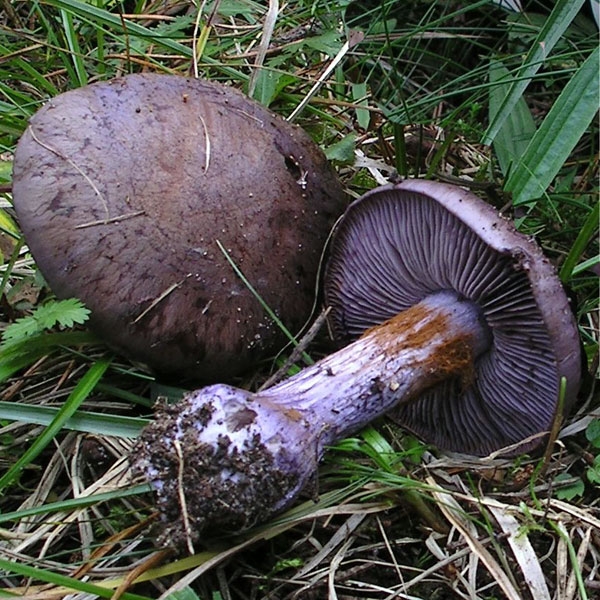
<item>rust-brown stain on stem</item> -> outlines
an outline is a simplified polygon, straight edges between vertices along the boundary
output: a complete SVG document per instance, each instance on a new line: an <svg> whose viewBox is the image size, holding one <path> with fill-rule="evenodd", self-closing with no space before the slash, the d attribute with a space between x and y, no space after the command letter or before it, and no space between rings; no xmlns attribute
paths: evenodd
<svg viewBox="0 0 600 600"><path fill-rule="evenodd" d="M452 377L460 377L463 387L468 387L474 378L473 334L460 332L456 335L449 335L449 316L433 311L425 305L417 304L387 320L383 323L367 330L362 337L371 336L388 356L396 355L408 349L415 350L429 348L435 339L435 347L425 352L423 361L418 361L421 369L429 374L424 389Z"/></svg>

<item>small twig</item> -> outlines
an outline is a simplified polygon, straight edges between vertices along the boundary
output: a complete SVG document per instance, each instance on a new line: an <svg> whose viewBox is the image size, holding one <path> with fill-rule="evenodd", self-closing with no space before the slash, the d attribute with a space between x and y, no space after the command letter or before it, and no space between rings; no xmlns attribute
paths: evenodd
<svg viewBox="0 0 600 600"><path fill-rule="evenodd" d="M135 318L133 322L135 324L137 323L152 310L162 301L169 295L183 284L187 278L191 276L191 273L187 275L180 281L171 285L151 303L149 307L145 309L142 313Z"/></svg>
<svg viewBox="0 0 600 600"><path fill-rule="evenodd" d="M308 346L312 341L325 322L332 307L326 307L320 314L303 337L298 342L281 368L280 368L260 387L259 392L273 385L283 379L291 366L300 359Z"/></svg>
<svg viewBox="0 0 600 600"><path fill-rule="evenodd" d="M90 178L74 161L55 149L41 141L37 136L32 126L30 124L28 128L34 141L47 150L64 160L76 170L87 182L91 187L101 202L106 214L107 219L109 216L109 211L107 203L98 188Z"/></svg>
<svg viewBox="0 0 600 600"><path fill-rule="evenodd" d="M179 462L177 479L178 483L178 494L181 507L182 518L185 532L186 532L186 539L188 550L190 555L194 555L195 551L193 546L191 530L184 491L183 490L183 473L184 463L180 440L174 440L173 444L174 444L177 456Z"/></svg>
<svg viewBox="0 0 600 600"><path fill-rule="evenodd" d="M248 91L248 95L252 97L255 89L259 72L262 67L270 44L279 10L279 4L278 0L269 0L269 7L266 15L261 38L253 70L250 77Z"/></svg>
<svg viewBox="0 0 600 600"><path fill-rule="evenodd" d="M140 216L145 214L145 210L142 210L131 213L128 213L108 219L103 219L89 222L78 225L73 228L75 229L82 229L95 226L121 222L121 221L129 219Z"/></svg>
<svg viewBox="0 0 600 600"><path fill-rule="evenodd" d="M167 549L162 549L152 554L140 564L136 566L133 570L129 572L111 596L111 600L119 600L125 593L135 582L139 577L149 570L159 565L174 552L168 547Z"/></svg>
<svg viewBox="0 0 600 600"><path fill-rule="evenodd" d="M131 71L131 52L129 34L126 21L120 9L119 11L119 15L125 39L125 51L127 59L127 63Z"/></svg>
<svg viewBox="0 0 600 600"><path fill-rule="evenodd" d="M349 38L315 83L308 93L290 115L287 119L288 122L293 122L310 101L312 97L316 94L325 81L350 49L362 41L365 34L357 30L350 32Z"/></svg>
<svg viewBox="0 0 600 600"><path fill-rule="evenodd" d="M566 391L566 386L567 382L565 377L562 377L559 383L559 397L555 413L540 468L537 473L537 477L540 478L545 475L549 466L555 443L558 437L563 420Z"/></svg>
<svg viewBox="0 0 600 600"><path fill-rule="evenodd" d="M211 149L211 145L209 133L205 122L202 116L198 115L203 127L205 140L205 161L204 170L206 174L208 170L210 163Z"/></svg>

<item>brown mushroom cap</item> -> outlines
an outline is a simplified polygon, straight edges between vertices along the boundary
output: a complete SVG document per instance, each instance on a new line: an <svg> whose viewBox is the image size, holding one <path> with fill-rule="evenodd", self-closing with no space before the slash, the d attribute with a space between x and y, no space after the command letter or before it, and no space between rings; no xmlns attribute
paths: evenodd
<svg viewBox="0 0 600 600"><path fill-rule="evenodd" d="M291 331L299 329L309 315L314 298L314 284L324 240L344 205L343 191L332 169L309 136L235 90L218 84L175 76L146 74L132 75L70 91L49 101L32 119L18 145L14 159L13 199L21 226L38 267L58 297L79 297L91 310L90 327L121 352L158 370L208 380L229 378L280 346L285 337L226 259L219 242L259 294Z"/></svg>
<svg viewBox="0 0 600 600"><path fill-rule="evenodd" d="M574 402L579 387L581 363L579 337L573 314L554 268L533 240L518 232L511 223L478 198L460 187L421 180L407 180L400 184L380 187L364 195L350 206L335 231L325 282L325 291L334 333L343 343L355 339L367 329L394 316L436 292L450 289L477 305L492 337L489 349L477 358L471 382L448 380L427 390L421 397L392 411L392 417L437 447L480 455L526 440L517 450L525 451L541 442L539 434L550 429L557 407L561 376L567 379L565 400L567 408Z"/></svg>

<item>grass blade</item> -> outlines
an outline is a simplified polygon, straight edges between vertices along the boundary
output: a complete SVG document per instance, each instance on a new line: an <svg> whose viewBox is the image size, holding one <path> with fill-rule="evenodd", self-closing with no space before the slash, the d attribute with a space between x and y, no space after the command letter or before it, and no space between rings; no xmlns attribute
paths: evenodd
<svg viewBox="0 0 600 600"><path fill-rule="evenodd" d="M107 27L113 30L111 34L115 36L117 32L122 35L134 36L151 42L162 48L169 50L185 58L193 59L193 50L189 47L176 41L171 38L137 23L120 17L96 6L76 0L46 0L46 4L71 12L79 18L96 26ZM216 65L227 75L239 81L246 81L249 76L235 69L228 67L209 57L203 56L203 60L208 64Z"/></svg>
<svg viewBox="0 0 600 600"><path fill-rule="evenodd" d="M534 120L523 97L519 97L513 109L502 124L492 143L503 175L507 177L511 167L521 157L534 134L536 129ZM500 110L503 101L508 95L510 88L510 73L499 60L491 60L489 68L489 80L492 85L489 95L489 117L492 122Z"/></svg>
<svg viewBox="0 0 600 600"><path fill-rule="evenodd" d="M88 331L65 331L63 332L49 333L43 332L39 334L30 336L23 340L13 343L5 343L0 346L0 383L5 381L18 371L29 366L37 360L61 347L93 344L98 342L97 338Z"/></svg>
<svg viewBox="0 0 600 600"><path fill-rule="evenodd" d="M25 452L0 479L0 491L16 479L25 466L34 460L52 440L63 427L66 420L70 418L81 404L90 394L109 366L110 361L97 361L88 371L79 382L64 404L59 410L49 426L44 431Z"/></svg>
<svg viewBox="0 0 600 600"><path fill-rule="evenodd" d="M505 189L512 192L514 205L522 204L539 197L543 194L561 168L592 120L598 109L598 97L600 90L598 75L600 60L600 51L597 47L580 67L565 87L550 110L506 182Z"/></svg>
<svg viewBox="0 0 600 600"><path fill-rule="evenodd" d="M129 488L100 493L87 496L82 496L65 500L53 502L15 511L0 514L0 523L4 523L21 520L25 518L40 515L44 515L76 510L108 501L117 499L121 499L132 496L137 497L141 494L151 491L150 484L141 484Z"/></svg>
<svg viewBox="0 0 600 600"><path fill-rule="evenodd" d="M518 101L522 96L531 79L544 63L546 58L579 11L586 0L558 0L548 18L536 38L522 65L517 71L511 86L496 114L483 136L482 143L490 145L498 134L504 123L509 117Z"/></svg>
<svg viewBox="0 0 600 600"><path fill-rule="evenodd" d="M46 4L50 5L73 14L82 19L94 24L112 28L121 34L124 34L123 27L125 26L129 35L139 37L151 41L159 46L172 51L187 58L192 58L192 49L170 38L155 32L137 23L123 19L117 14L113 14L99 7L76 0L46 0Z"/></svg>
<svg viewBox="0 0 600 600"><path fill-rule="evenodd" d="M77 40L77 32L75 31L72 14L66 11L62 10L61 13L65 36L73 63L74 68L77 75L78 82L81 87L88 83L88 79L83 59L83 56Z"/></svg>
<svg viewBox="0 0 600 600"><path fill-rule="evenodd" d="M94 434L128 438L134 438L138 436L140 431L150 420L139 418L90 412L78 412L63 421L62 428ZM60 409L46 406L21 405L17 403L0 401L0 418L13 421L50 426L57 416Z"/></svg>
<svg viewBox="0 0 600 600"><path fill-rule="evenodd" d="M559 272L560 279L564 283L568 282L573 274L579 259L598 227L598 223L600 218L600 203L596 203L578 234L576 239L571 248ZM590 259L594 265L596 259Z"/></svg>
<svg viewBox="0 0 600 600"><path fill-rule="evenodd" d="M0 569L6 573L14 573L29 578L53 584L65 588L65 597L68 591L73 590L95 595L101 598L113 598L114 590L92 584L45 569L38 568L8 560L0 558ZM148 597L126 592L119 597L125 600L150 600ZM5 592L11 592L9 587Z"/></svg>

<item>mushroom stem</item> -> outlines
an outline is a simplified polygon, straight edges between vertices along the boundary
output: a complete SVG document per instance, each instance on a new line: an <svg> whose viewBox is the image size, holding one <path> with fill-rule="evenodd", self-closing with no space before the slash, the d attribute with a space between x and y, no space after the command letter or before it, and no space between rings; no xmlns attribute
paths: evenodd
<svg viewBox="0 0 600 600"><path fill-rule="evenodd" d="M436 293L367 332L355 342L277 385L258 394L255 398L264 398L280 406L302 411L313 427L319 428L318 451L320 456L323 447L355 431L399 403L408 402L436 383L451 377L460 377L467 385L472 376L473 362L489 345L490 334L474 303L460 299L454 292L445 291Z"/></svg>
<svg viewBox="0 0 600 600"><path fill-rule="evenodd" d="M311 479L326 446L354 432L401 402L408 402L426 388L450 377L460 377L467 386L472 373L473 360L488 347L490 335L474 303L459 298L456 293L444 291L433 294L418 304L365 333L360 339L272 388L255 394L219 383L191 393L178 405L167 406L143 432L136 461L156 490L165 525L162 541L179 546L187 545L205 529L236 531L265 519L291 504Z"/></svg>

